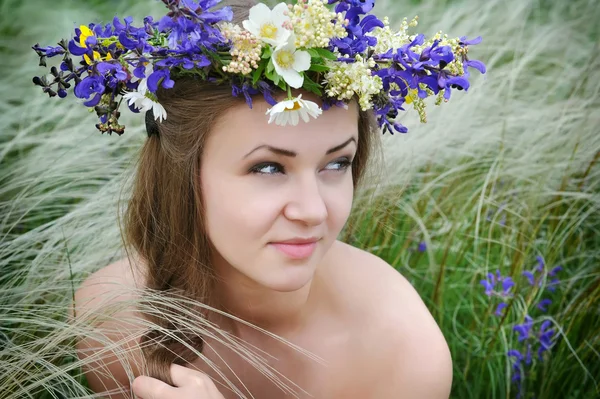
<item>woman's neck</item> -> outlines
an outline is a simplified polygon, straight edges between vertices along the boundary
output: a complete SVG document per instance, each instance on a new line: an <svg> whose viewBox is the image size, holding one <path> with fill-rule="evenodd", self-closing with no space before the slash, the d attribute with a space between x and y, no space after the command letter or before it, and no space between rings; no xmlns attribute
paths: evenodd
<svg viewBox="0 0 600 399"><path fill-rule="evenodd" d="M272 333L282 336L288 336L306 324L321 296L320 274L318 268L311 280L298 290L287 292L280 292L262 286L243 275L232 268L218 269L214 292L215 307L225 312ZM234 320L225 316L219 316L217 323L240 337L256 334L256 329Z"/></svg>

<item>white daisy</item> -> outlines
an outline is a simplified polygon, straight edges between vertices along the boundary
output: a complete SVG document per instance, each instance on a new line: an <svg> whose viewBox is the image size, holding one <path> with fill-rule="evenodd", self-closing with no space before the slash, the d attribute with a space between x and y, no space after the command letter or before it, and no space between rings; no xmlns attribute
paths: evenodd
<svg viewBox="0 0 600 399"><path fill-rule="evenodd" d="M296 49L295 44L295 36L291 34L286 43L276 48L272 55L272 59L275 70L285 81L289 85L294 88L299 88L303 85L304 77L299 73L309 69L311 65L311 57L308 52Z"/></svg>
<svg viewBox="0 0 600 399"><path fill-rule="evenodd" d="M299 97L279 102L274 106L267 110L266 114L270 116L268 123L271 124L274 120L277 125L284 126L289 123L295 127L298 123L301 117L305 122L309 122L309 116L316 118L322 113L322 110L315 102L302 100L302 95L297 96Z"/></svg>
<svg viewBox="0 0 600 399"><path fill-rule="evenodd" d="M158 119L160 123L167 118L167 113L163 106L152 98L150 96L154 97L151 93L147 91L147 79L145 78L140 80L139 86L137 91L128 92L123 95L123 98L127 101L130 106L133 106L141 112L145 112L152 109L155 119Z"/></svg>
<svg viewBox="0 0 600 399"><path fill-rule="evenodd" d="M290 18L284 14L289 10L285 3L280 3L271 10L268 6L263 3L258 3L249 10L249 20L245 20L242 24L244 28L258 38L265 42L274 46L278 46L286 42L292 31L283 27L284 24L289 23Z"/></svg>

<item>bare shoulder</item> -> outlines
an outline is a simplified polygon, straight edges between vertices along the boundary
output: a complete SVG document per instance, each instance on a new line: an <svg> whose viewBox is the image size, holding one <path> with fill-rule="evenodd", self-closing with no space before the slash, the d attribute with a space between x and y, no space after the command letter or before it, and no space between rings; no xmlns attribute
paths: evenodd
<svg viewBox="0 0 600 399"><path fill-rule="evenodd" d="M345 275L344 289L356 311L357 324L368 327L360 327L361 340L366 340L364 356L360 361L373 371L373 381L382 381L375 387L371 386L367 397L382 398L418 398L445 399L449 398L452 379L452 362L449 348L439 327L417 291L403 275L382 259L366 251L341 243L341 258L346 260L340 267L340 275Z"/></svg>
<svg viewBox="0 0 600 399"><path fill-rule="evenodd" d="M115 399L130 398L129 386L131 380L140 374L139 368L143 361L139 347L139 334L142 330L140 321L141 317L132 304L144 283L143 275L130 266L129 260L125 258L102 268L86 278L75 292L74 302L70 315L74 331L80 331L76 347L78 356L84 363L84 371L91 389L98 393L102 392L108 398ZM132 372L131 378L127 374Z"/></svg>

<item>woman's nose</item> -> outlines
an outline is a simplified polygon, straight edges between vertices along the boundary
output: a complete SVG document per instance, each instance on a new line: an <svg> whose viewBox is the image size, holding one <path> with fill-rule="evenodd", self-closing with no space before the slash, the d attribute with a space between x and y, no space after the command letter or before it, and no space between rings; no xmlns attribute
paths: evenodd
<svg viewBox="0 0 600 399"><path fill-rule="evenodd" d="M316 176L311 176L298 181L296 186L291 192L289 201L285 209L285 215L289 220L301 221L308 225L318 225L322 223L327 219L328 213L326 203L320 186Z"/></svg>

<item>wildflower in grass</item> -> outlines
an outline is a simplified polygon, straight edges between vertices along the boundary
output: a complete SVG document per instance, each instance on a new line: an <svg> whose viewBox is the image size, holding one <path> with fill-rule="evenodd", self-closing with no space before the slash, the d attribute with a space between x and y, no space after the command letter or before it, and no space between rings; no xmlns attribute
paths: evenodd
<svg viewBox="0 0 600 399"><path fill-rule="evenodd" d="M504 315L503 311L508 305L508 304L504 302L500 302L502 303L499 303L494 314L495 315L499 317L505 316Z"/></svg>
<svg viewBox="0 0 600 399"><path fill-rule="evenodd" d="M419 242L417 250L422 253L426 251L427 247L426 243L424 241L420 241L422 242Z"/></svg>
<svg viewBox="0 0 600 399"><path fill-rule="evenodd" d="M488 273L486 280L481 280L480 283L485 287L485 291L486 295L490 296L494 293L503 297L511 296L511 288L515 285L513 279L507 276L502 276L498 269L495 276L493 273ZM496 285L500 282L503 290L499 292L495 291Z"/></svg>
<svg viewBox="0 0 600 399"><path fill-rule="evenodd" d="M543 312L546 312L549 305L553 303L552 302L550 299L546 298L544 299L543 299L536 305L538 309L539 309Z"/></svg>
<svg viewBox="0 0 600 399"><path fill-rule="evenodd" d="M545 275L546 265L543 256L536 256L537 266L531 271L524 271L523 274L527 279L530 285L533 286L542 287L543 282ZM551 279L546 288L548 291L553 292L556 290L556 286L561 282L556 276L557 273L562 270L562 266L556 266L551 270L547 273L547 277L550 277Z"/></svg>
<svg viewBox="0 0 600 399"><path fill-rule="evenodd" d="M504 316L503 310L509 305L504 300L507 298L512 297L513 293L511 291L515 284L512 278L508 276L502 276L499 270L497 270L495 275L492 273L488 273L487 278L479 283L484 286L486 295L490 297L495 295L503 299L497 306L494 315L500 317ZM495 288L499 284L500 292Z"/></svg>
<svg viewBox="0 0 600 399"><path fill-rule="evenodd" d="M550 320L543 321L537 331L534 330L534 319L527 314L523 323L514 326L513 329L518 335L518 342L522 342L526 351L525 355L517 349L511 349L507 352L507 356L514 359L512 366L513 373L511 381L516 384L518 389L517 394L517 398L522 397L522 387L521 382L523 378L525 370L525 366L530 366L532 363L532 349L537 346L538 361L544 361L543 356L544 352L549 351L553 344L554 330L549 328L551 324Z"/></svg>

